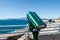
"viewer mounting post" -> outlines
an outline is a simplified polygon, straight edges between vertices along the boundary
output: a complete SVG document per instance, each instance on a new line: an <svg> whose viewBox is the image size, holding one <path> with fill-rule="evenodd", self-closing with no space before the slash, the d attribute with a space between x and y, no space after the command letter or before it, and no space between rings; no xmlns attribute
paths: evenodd
<svg viewBox="0 0 60 40"><path fill-rule="evenodd" d="M32 32L33 36L33 40L38 40L38 36L39 32L42 28L46 28L46 24L40 19L42 18L38 18L40 17L34 12L28 12L27 17L29 25L29 30Z"/></svg>

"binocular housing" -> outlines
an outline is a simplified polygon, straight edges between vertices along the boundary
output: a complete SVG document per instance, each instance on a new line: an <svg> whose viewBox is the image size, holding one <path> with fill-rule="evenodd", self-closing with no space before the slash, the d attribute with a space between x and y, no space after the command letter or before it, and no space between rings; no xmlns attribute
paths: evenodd
<svg viewBox="0 0 60 40"><path fill-rule="evenodd" d="M31 32L33 29L41 30L39 29L46 28L46 25L38 15L34 12L29 12L27 15L28 22L29 24L29 28Z"/></svg>

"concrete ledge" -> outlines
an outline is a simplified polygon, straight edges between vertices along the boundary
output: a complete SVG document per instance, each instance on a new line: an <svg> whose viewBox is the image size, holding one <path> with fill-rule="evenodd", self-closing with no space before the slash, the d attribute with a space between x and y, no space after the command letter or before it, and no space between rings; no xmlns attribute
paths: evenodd
<svg viewBox="0 0 60 40"><path fill-rule="evenodd" d="M60 40L60 33L55 33L57 34L53 34L45 35L39 35L38 40Z"/></svg>

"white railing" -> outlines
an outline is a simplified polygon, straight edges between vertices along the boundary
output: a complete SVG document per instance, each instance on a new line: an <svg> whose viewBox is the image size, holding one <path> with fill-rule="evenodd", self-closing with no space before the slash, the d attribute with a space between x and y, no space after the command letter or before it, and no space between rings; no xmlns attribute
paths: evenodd
<svg viewBox="0 0 60 40"><path fill-rule="evenodd" d="M47 24L47 28L43 29L41 29L40 33L51 33L56 32L60 32L60 23L50 23L52 24Z"/></svg>
<svg viewBox="0 0 60 40"><path fill-rule="evenodd" d="M20 26L28 26L26 25L1 25L0 27L9 27Z"/></svg>

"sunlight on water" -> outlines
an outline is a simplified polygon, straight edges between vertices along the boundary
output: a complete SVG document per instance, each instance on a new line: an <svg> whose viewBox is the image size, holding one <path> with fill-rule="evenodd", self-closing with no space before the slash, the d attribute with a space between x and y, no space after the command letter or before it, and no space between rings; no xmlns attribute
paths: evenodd
<svg viewBox="0 0 60 40"><path fill-rule="evenodd" d="M20 30L26 28L26 26L25 25L19 26L13 26L11 25L7 27L6 26L4 27L5 26L1 27L0 25L0 34L5 34L9 33L16 32L16 30ZM10 28L10 26L11 26L11 27Z"/></svg>

